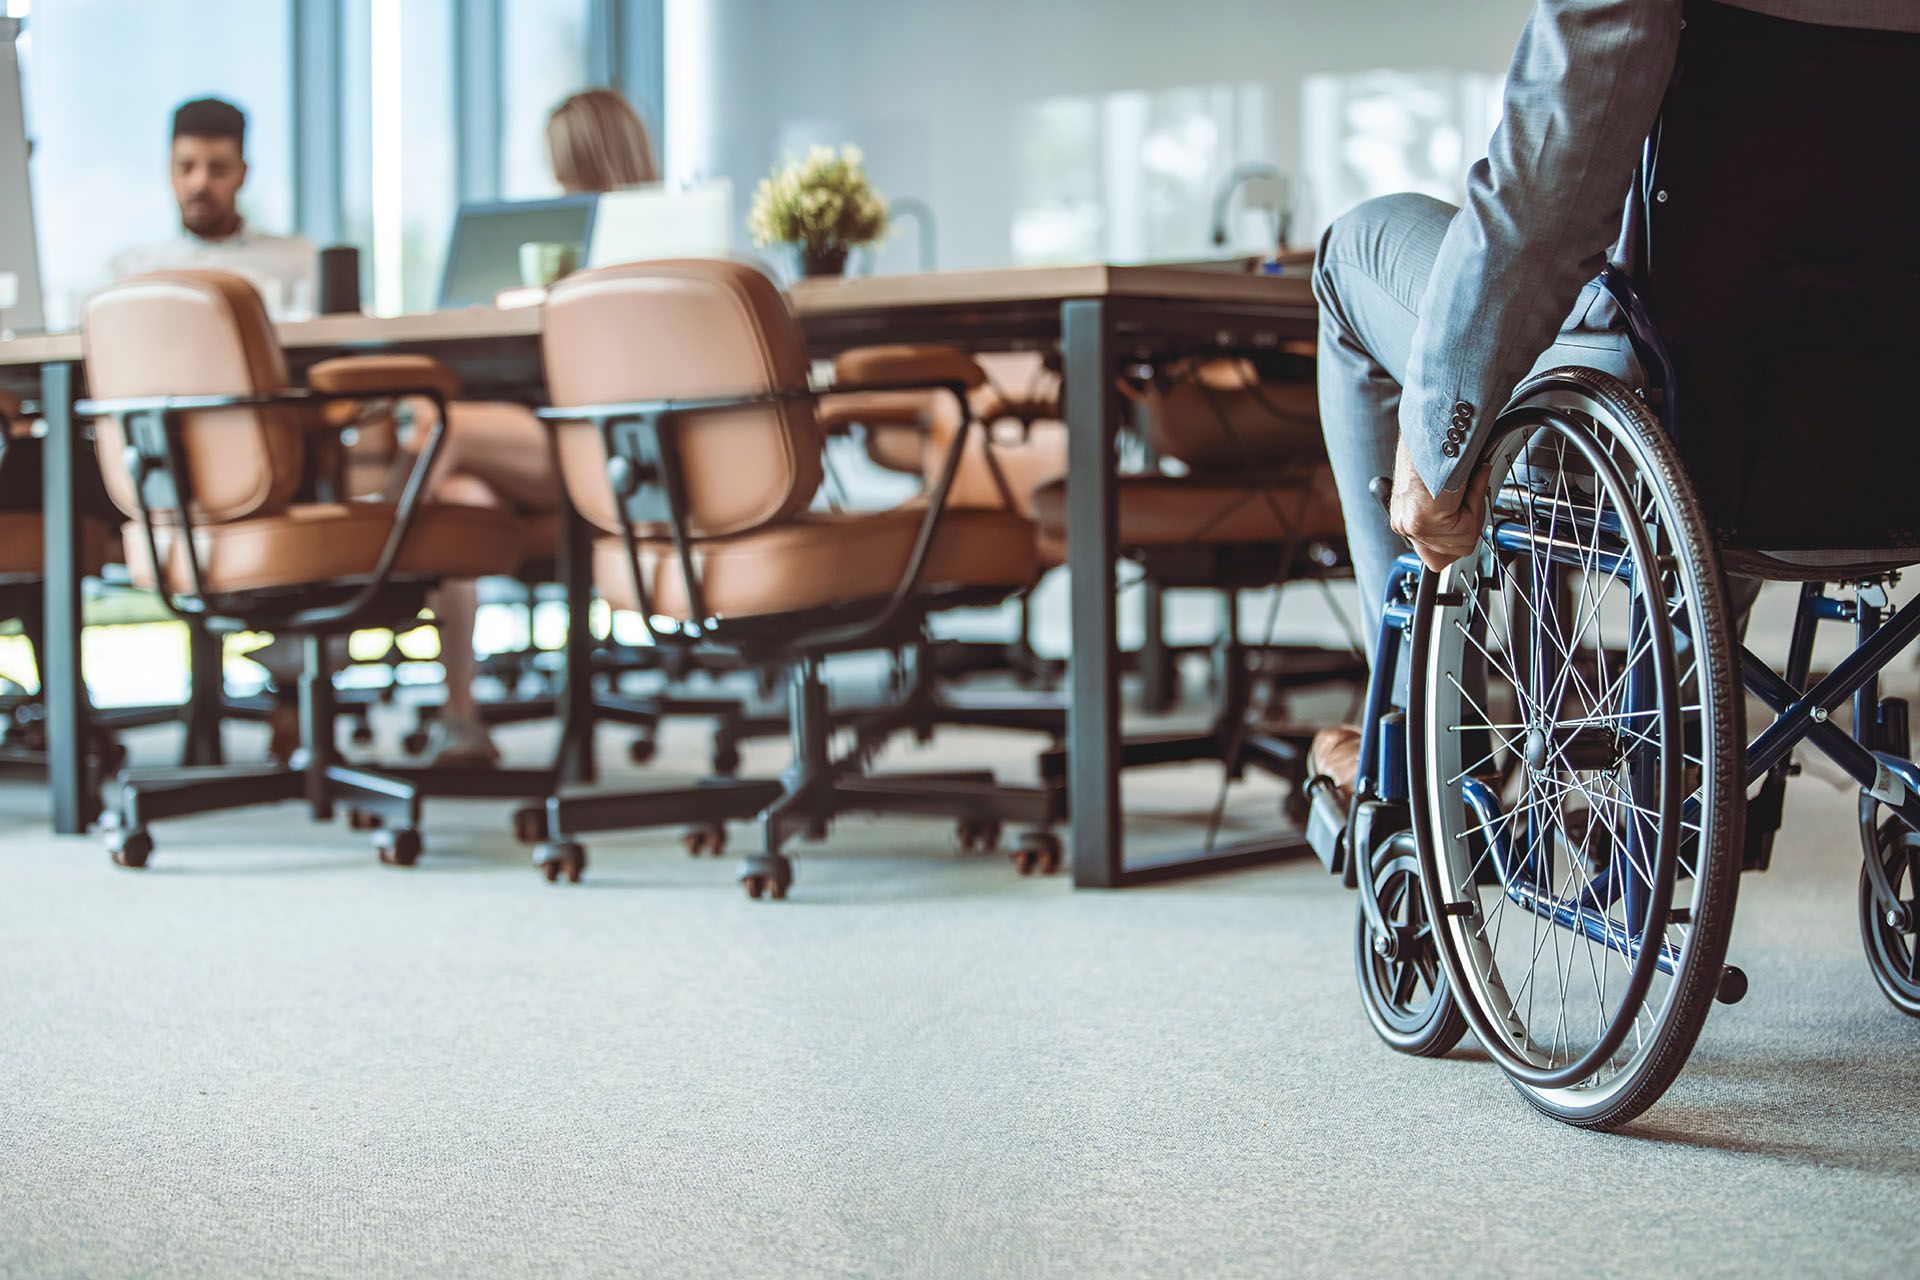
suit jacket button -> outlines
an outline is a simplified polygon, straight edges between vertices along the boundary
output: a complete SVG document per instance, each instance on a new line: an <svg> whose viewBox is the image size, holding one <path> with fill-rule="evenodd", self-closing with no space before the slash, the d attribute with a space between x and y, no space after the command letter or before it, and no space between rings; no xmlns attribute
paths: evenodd
<svg viewBox="0 0 1920 1280"><path fill-rule="evenodd" d="M1470 417L1473 412L1473 406L1468 402L1461 400L1456 402L1452 408L1453 416L1460 417Z"/></svg>
<svg viewBox="0 0 1920 1280"><path fill-rule="evenodd" d="M1453 426L1445 434L1447 440L1456 444L1464 441L1467 433L1463 426Z"/></svg>
<svg viewBox="0 0 1920 1280"><path fill-rule="evenodd" d="M1441 447L1441 451L1444 456L1450 459L1458 457L1461 451L1461 447L1459 443L1449 438Z"/></svg>

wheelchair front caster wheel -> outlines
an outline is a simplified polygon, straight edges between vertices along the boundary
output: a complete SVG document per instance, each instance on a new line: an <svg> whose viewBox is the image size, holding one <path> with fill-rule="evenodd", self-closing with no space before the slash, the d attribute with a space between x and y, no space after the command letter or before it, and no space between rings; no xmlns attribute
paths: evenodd
<svg viewBox="0 0 1920 1280"><path fill-rule="evenodd" d="M546 840L548 835L547 815L544 807L530 805L515 810L512 819L514 838L524 844L536 844Z"/></svg>
<svg viewBox="0 0 1920 1280"><path fill-rule="evenodd" d="M1421 895L1419 864L1414 837L1405 831L1379 847L1372 857L1371 885L1389 933L1375 933L1363 909L1356 905L1355 966L1363 1006L1377 1035L1394 1050L1418 1057L1437 1057L1451 1050L1465 1034L1467 1024L1441 971L1430 922Z"/></svg>
<svg viewBox="0 0 1920 1280"><path fill-rule="evenodd" d="M1025 876L1033 874L1052 875L1058 872L1062 864L1062 845L1058 835L1044 831L1030 831L1022 834L1010 857L1018 874Z"/></svg>
<svg viewBox="0 0 1920 1280"><path fill-rule="evenodd" d="M629 743L628 754L630 762L636 765L646 765L654 758L656 751L656 742L650 737L637 737Z"/></svg>
<svg viewBox="0 0 1920 1280"><path fill-rule="evenodd" d="M1860 874L1859 917L1863 943L1874 980L1891 1004L1909 1017L1920 1017L1920 930L1920 837L1906 830L1898 820L1890 818L1880 826L1876 843L1882 866L1901 906L1891 911L1875 892L1865 867Z"/></svg>
<svg viewBox="0 0 1920 1280"><path fill-rule="evenodd" d="M140 869L146 866L153 850L154 844L152 838L144 829L124 830L117 829L108 831L106 845L112 860L116 865L131 869Z"/></svg>
<svg viewBox="0 0 1920 1280"><path fill-rule="evenodd" d="M386 865L408 867L416 864L423 850L423 840L418 830L411 828L379 830L374 837L374 845L380 862Z"/></svg>
<svg viewBox="0 0 1920 1280"><path fill-rule="evenodd" d="M384 825L384 819L378 813L358 808L348 808L345 812L345 820L349 829L356 831L376 831Z"/></svg>
<svg viewBox="0 0 1920 1280"><path fill-rule="evenodd" d="M689 856L698 857L707 854L717 857L723 855L727 842L727 835L724 825L717 823L707 823L688 828L681 834L681 842Z"/></svg>
<svg viewBox="0 0 1920 1280"><path fill-rule="evenodd" d="M563 875L568 883L579 883L587 863L584 847L576 841L551 841L539 844L534 853L535 864L548 883L557 883Z"/></svg>
<svg viewBox="0 0 1920 1280"><path fill-rule="evenodd" d="M961 852L965 854L979 854L992 853L999 845L1002 832L1002 825L996 820L961 819L956 825L956 838Z"/></svg>
<svg viewBox="0 0 1920 1280"><path fill-rule="evenodd" d="M793 880L792 864L782 855L756 855L745 860L738 877L749 898L758 900L764 897L773 900L781 900L785 898Z"/></svg>

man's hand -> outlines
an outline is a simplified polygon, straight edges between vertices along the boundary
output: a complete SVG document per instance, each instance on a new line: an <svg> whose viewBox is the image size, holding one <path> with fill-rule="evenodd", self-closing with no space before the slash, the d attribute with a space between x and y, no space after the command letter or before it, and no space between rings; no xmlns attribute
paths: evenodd
<svg viewBox="0 0 1920 1280"><path fill-rule="evenodd" d="M1485 465L1476 469L1463 494L1448 493L1437 499L1425 487L1403 442L1398 448L1389 513L1390 523L1395 532L1409 540L1425 567L1436 572L1472 550L1483 526L1490 471Z"/></svg>

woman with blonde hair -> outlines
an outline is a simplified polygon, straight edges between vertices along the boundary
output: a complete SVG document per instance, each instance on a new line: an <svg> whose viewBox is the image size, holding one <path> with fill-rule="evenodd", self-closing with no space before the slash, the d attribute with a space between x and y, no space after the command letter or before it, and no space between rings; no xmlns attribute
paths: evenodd
<svg viewBox="0 0 1920 1280"><path fill-rule="evenodd" d="M504 403L455 403L434 479L433 494L440 499L470 504L508 507L526 517L548 516L559 508L559 488L545 428L522 406ZM554 180L568 193L607 192L659 180L649 133L631 105L615 89L593 88L570 95L551 112L545 129ZM446 701L431 730L430 753L441 762L492 761L497 755L470 688L477 669L472 640L478 593L472 580L446 583L433 597L447 688Z"/></svg>

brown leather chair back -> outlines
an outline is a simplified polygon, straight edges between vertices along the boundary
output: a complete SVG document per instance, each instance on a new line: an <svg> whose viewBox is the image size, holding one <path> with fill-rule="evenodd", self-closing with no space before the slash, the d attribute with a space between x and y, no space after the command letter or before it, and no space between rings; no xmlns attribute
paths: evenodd
<svg viewBox="0 0 1920 1280"><path fill-rule="evenodd" d="M550 399L556 407L806 390L808 361L797 325L772 281L746 265L724 260L664 260L596 269L571 276L551 289L546 305L543 344ZM821 482L822 435L810 401L797 397L778 406L715 412L679 419L678 446L690 529L703 536L738 533L806 510ZM559 427L560 464L569 495L582 514L609 533L619 530L599 429L584 422Z"/></svg>
<svg viewBox="0 0 1920 1280"><path fill-rule="evenodd" d="M289 383L282 352L258 294L243 277L220 271L176 271L139 276L106 288L89 298L83 313L83 347L90 395L100 399L168 395L262 394L284 390ZM306 415L297 407L205 411L176 418L195 520L226 522L280 509L291 499L301 481ZM105 485L117 506L131 517L140 510L124 454L126 442L119 422L107 417L96 424L97 449Z"/></svg>
<svg viewBox="0 0 1920 1280"><path fill-rule="evenodd" d="M1178 459L1197 472L1212 473L1307 464L1325 459L1325 447L1319 424L1317 390L1310 363L1302 360L1301 377L1263 377L1250 361L1212 358L1193 367L1174 369L1171 388L1149 390L1146 395L1154 445L1159 455Z"/></svg>

